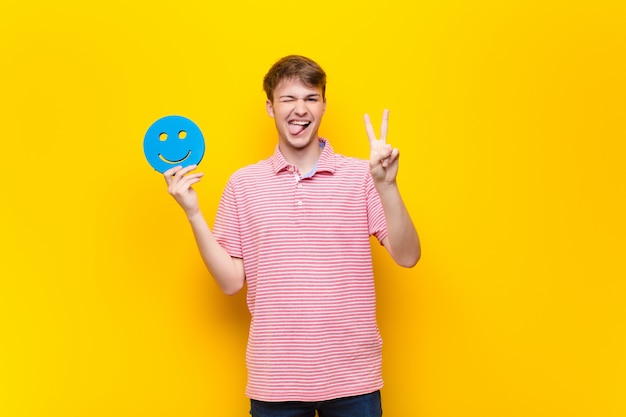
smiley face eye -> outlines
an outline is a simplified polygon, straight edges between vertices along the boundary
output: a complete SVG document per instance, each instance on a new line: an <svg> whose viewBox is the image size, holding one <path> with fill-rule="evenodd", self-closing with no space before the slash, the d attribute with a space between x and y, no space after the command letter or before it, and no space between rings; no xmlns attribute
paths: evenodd
<svg viewBox="0 0 626 417"><path fill-rule="evenodd" d="M159 139L161 142L166 141L168 136L167 134L163 132L159 135Z"/></svg>
<svg viewBox="0 0 626 417"><path fill-rule="evenodd" d="M187 136L187 132L183 130L180 130L178 134L178 138L181 139L181 140L186 138Z"/></svg>

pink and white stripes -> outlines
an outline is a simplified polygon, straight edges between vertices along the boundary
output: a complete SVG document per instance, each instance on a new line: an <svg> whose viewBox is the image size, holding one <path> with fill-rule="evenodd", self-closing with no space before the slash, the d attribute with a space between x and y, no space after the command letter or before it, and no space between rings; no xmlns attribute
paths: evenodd
<svg viewBox="0 0 626 417"><path fill-rule="evenodd" d="M213 232L232 257L244 258L247 286L247 302L252 317L247 351L248 383L246 394L251 398L264 401L318 401L373 392L382 387L381 366L381 340L376 322L375 297L370 242L371 234L381 242L387 232L382 206L370 175L368 162L335 154L327 140L320 138L325 144L313 176L301 180L295 167L289 165L277 148L272 157L241 169L232 175L224 191L217 214Z"/></svg>

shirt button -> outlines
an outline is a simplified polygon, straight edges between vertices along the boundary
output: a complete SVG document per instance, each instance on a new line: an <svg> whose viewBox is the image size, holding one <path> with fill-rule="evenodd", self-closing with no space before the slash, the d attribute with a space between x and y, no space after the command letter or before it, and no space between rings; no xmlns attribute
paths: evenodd
<svg viewBox="0 0 626 417"><path fill-rule="evenodd" d="M297 203L300 207L303 203L302 201L298 201Z"/></svg>
<svg viewBox="0 0 626 417"><path fill-rule="evenodd" d="M294 168L293 167L289 167L288 170L291 174L292 173L294 172Z"/></svg>
<svg viewBox="0 0 626 417"><path fill-rule="evenodd" d="M298 183L297 186L297 188L302 188L302 184L300 183Z"/></svg>

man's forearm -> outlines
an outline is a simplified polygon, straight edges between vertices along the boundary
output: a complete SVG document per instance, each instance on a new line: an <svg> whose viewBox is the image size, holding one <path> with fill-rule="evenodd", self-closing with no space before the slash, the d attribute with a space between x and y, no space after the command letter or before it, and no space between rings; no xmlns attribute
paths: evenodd
<svg viewBox="0 0 626 417"><path fill-rule="evenodd" d="M392 184L387 184L377 187L384 211L387 224L388 233L387 240L389 253L397 264L404 267L412 267L419 261L421 254L421 249L418 234L402 199L396 182Z"/></svg>

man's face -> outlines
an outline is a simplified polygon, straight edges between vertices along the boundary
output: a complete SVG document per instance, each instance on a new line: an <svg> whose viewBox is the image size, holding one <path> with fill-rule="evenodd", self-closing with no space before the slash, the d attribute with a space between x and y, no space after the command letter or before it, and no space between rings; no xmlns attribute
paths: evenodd
<svg viewBox="0 0 626 417"><path fill-rule="evenodd" d="M267 100L266 104L267 112L274 120L279 136L279 144L297 149L303 149L310 145L317 146L318 130L326 107L326 103L322 96L321 88L307 86L297 79L287 79L280 82L273 92L273 102Z"/></svg>

